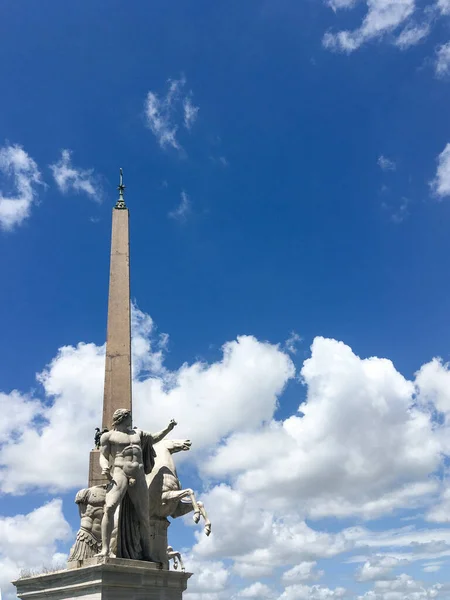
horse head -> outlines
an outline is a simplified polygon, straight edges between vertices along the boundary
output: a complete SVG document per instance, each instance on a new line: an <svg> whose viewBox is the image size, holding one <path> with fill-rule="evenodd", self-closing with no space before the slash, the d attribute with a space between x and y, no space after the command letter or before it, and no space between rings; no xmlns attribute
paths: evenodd
<svg viewBox="0 0 450 600"><path fill-rule="evenodd" d="M182 451L186 451L190 450L192 443L189 439L185 439L183 440L167 440L167 445L168 449L171 454L176 453Z"/></svg>

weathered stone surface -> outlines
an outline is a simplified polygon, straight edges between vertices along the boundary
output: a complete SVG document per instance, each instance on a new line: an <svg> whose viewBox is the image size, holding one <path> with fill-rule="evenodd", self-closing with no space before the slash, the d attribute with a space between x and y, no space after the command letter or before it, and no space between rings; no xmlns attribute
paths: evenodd
<svg viewBox="0 0 450 600"><path fill-rule="evenodd" d="M34 577L21 579L14 582L19 599L26 600L181 600L191 574L164 570L156 563L106 557L94 557L74 563L69 563L68 570Z"/></svg>
<svg viewBox="0 0 450 600"><path fill-rule="evenodd" d="M110 428L114 411L121 407L131 410L132 406L131 383L131 344L129 252L129 214L128 209L120 209L114 208L112 216L112 230L108 314L106 357L103 411L103 428Z"/></svg>

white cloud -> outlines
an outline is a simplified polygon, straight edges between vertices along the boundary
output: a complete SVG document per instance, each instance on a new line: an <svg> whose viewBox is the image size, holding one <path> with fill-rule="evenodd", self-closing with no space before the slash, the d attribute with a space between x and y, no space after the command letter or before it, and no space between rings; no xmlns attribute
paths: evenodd
<svg viewBox="0 0 450 600"><path fill-rule="evenodd" d="M84 486L87 475L87 464L89 452L92 447L93 432L101 413L104 361L104 347L98 347L93 344L80 343L76 347L68 346L61 348L48 367L37 377L45 389L46 399L41 401L35 398L32 413L41 415L41 423L37 427L31 419L28 423L22 423L22 430L16 435L8 434L0 440L0 490L6 493L22 493L31 488L39 488L48 491L68 490L76 486ZM39 455L46 456L50 447L58 447L58 452L53 453L51 461L30 461L30 456Z"/></svg>
<svg viewBox="0 0 450 600"><path fill-rule="evenodd" d="M430 406L435 408L448 422L450 415L450 367L449 363L444 363L440 358L434 358L429 362L422 366L416 374L416 383L418 390L418 400L425 406ZM450 143L448 146L450 156Z"/></svg>
<svg viewBox="0 0 450 600"><path fill-rule="evenodd" d="M410 199L406 197L401 197L400 201L396 200L391 202L387 202L383 201L381 205L383 209L387 211L389 215L389 219L394 223L399 224L403 222L409 215L409 206L411 203ZM388 190L384 189L385 185L382 189L383 193Z"/></svg>
<svg viewBox="0 0 450 600"><path fill-rule="evenodd" d="M288 338L285 342L285 346L286 350L292 354L296 354L297 352L297 344L302 341L302 339L300 335L299 335L294 331L292 331L289 336Z"/></svg>
<svg viewBox="0 0 450 600"><path fill-rule="evenodd" d="M315 580L321 578L324 574L323 570L316 571L315 568L317 564L316 561L305 561L296 565L292 568L287 571L282 575L282 579L283 583L290 585Z"/></svg>
<svg viewBox="0 0 450 600"><path fill-rule="evenodd" d="M199 107L193 105L191 98L192 91L188 92L183 99L183 89L186 84L186 80L184 76L177 80L168 79L168 89L167 93L164 97L160 98L155 92L149 91L145 103L145 112L147 125L155 136L162 148L171 147L177 150L182 150L181 146L177 138L178 127L177 123L178 117L178 112L182 110L184 126L190 131L197 117Z"/></svg>
<svg viewBox="0 0 450 600"><path fill-rule="evenodd" d="M450 195L450 143L447 143L444 149L437 158L438 165L436 175L430 184L432 191L437 197L443 198ZM449 45L449 61L450 59L450 43Z"/></svg>
<svg viewBox="0 0 450 600"><path fill-rule="evenodd" d="M183 100L184 118L184 124L187 129L191 129L198 116L199 107L194 105L192 101L190 96L188 96Z"/></svg>
<svg viewBox="0 0 450 600"><path fill-rule="evenodd" d="M408 562L408 561L399 559L392 556L373 556L362 565L356 572L356 579L361 582L383 580L393 578L391 575L395 568Z"/></svg>
<svg viewBox="0 0 450 600"><path fill-rule="evenodd" d="M326 33L323 39L324 46L333 50L338 50L349 53L357 49L366 42L381 37L386 34L394 31L408 19L415 12L415 4L414 0L367 0L367 4L368 10L360 27L352 31L344 30L337 33ZM339 3L333 5L333 9L351 7L354 3L344 2L344 4ZM413 40L411 34L409 41Z"/></svg>
<svg viewBox="0 0 450 600"><path fill-rule="evenodd" d="M440 570L442 566L442 563L431 563L423 566L423 571L426 572L431 573L436 572Z"/></svg>
<svg viewBox="0 0 450 600"><path fill-rule="evenodd" d="M149 375L166 376L171 377L163 363L169 340L168 334L164 333L157 334L155 325L151 316L140 310L135 303L132 303L131 318L131 322L132 338L131 342L132 356L132 367L133 377L141 379Z"/></svg>
<svg viewBox="0 0 450 600"><path fill-rule="evenodd" d="M430 522L445 523L450 523L450 488L446 487L443 491L440 497L438 502L430 508L426 515L426 520Z"/></svg>
<svg viewBox="0 0 450 600"><path fill-rule="evenodd" d="M354 541L344 533L331 534L314 530L294 511L289 515L282 511L274 512L257 503L251 495L234 489L228 485L222 484L213 488L201 497L207 509L214 529L214 536L206 537L199 533L195 535L198 541L193 550L194 554L201 557L227 557L235 560L233 571L245 577L261 577L271 575L274 569L281 566L294 565L306 561L313 561L318 558L331 558L354 547ZM252 535L242 535L248 531Z"/></svg>
<svg viewBox="0 0 450 600"><path fill-rule="evenodd" d="M372 568L365 572L376 572L377 563L384 557L389 559L388 563L393 560L400 561L398 565L427 560L426 561L442 559L450 556L450 530L446 528L438 529L426 528L418 529L412 526L384 531L370 531L361 527L354 527L340 532L353 544L353 548L358 549L370 550L377 549L377 556L361 556L355 555L348 559L349 563L356 562L363 563L370 562ZM382 562L381 567L386 566Z"/></svg>
<svg viewBox="0 0 450 600"><path fill-rule="evenodd" d="M437 49L436 54L435 68L435 72L438 77L447 77L450 73L450 42L446 42L448 43L442 45Z"/></svg>
<svg viewBox="0 0 450 600"><path fill-rule="evenodd" d="M376 582L374 589L359 597L360 600L364 599L369 600L425 600L440 597L440 592L442 588L441 584L435 584L427 588L422 582L414 580L412 577L406 574L402 574L391 580L381 580Z"/></svg>
<svg viewBox="0 0 450 600"><path fill-rule="evenodd" d="M397 223L401 223L408 217L409 213L408 208L410 204L410 200L403 196L400 202L396 209L391 212L390 218L392 222Z"/></svg>
<svg viewBox="0 0 450 600"><path fill-rule="evenodd" d="M13 390L11 393L7 394L0 392L0 414L2 417L0 420L0 445L7 435L15 435L19 434L22 428L30 424L40 413L40 405L27 396L20 394L17 390Z"/></svg>
<svg viewBox="0 0 450 600"><path fill-rule="evenodd" d="M75 167L72 163L71 158L72 153L71 150L63 149L59 161L49 166L51 170L56 183L61 192L66 193L73 191L77 193L81 192L86 194L94 200L101 201L102 191L99 183L99 179L95 174L93 169L83 169Z"/></svg>
<svg viewBox="0 0 450 600"><path fill-rule="evenodd" d="M438 490L438 484L429 478L441 461L442 440L433 430L429 412L414 406L414 386L400 375L389 360L376 358L360 359L344 343L318 337L313 341L311 358L305 360L301 373L307 388L306 402L299 409L304 416L291 416L282 423L273 423L250 433L233 433L202 466L206 474L219 478L234 477L236 489L266 501L265 505L290 510L301 507L302 511L312 517L360 515L368 519L388 513L397 507L414 505ZM246 451L250 446L254 452Z"/></svg>
<svg viewBox="0 0 450 600"><path fill-rule="evenodd" d="M442 15L450 15L450 0L438 0L437 2L437 6Z"/></svg>
<svg viewBox="0 0 450 600"><path fill-rule="evenodd" d="M187 193L183 190L181 193L181 201L179 205L173 210L168 213L168 216L179 221L185 220L191 209L191 201Z"/></svg>
<svg viewBox="0 0 450 600"><path fill-rule="evenodd" d="M10 230L19 225L29 216L32 203L37 199L36 186L42 183L41 175L36 163L25 151L20 145L6 145L0 149L0 172L11 179L14 189L14 193L6 195L0 190L0 227L6 230Z"/></svg>
<svg viewBox="0 0 450 600"><path fill-rule="evenodd" d="M430 32L430 24L426 22L419 25L413 23L409 23L400 33L396 39L394 43L402 50L406 50L412 46L417 44L428 36Z"/></svg>
<svg viewBox="0 0 450 600"><path fill-rule="evenodd" d="M352 8L357 4L358 0L328 0L328 4L335 12L340 9L347 9Z"/></svg>
<svg viewBox="0 0 450 600"><path fill-rule="evenodd" d="M223 592L226 592L229 580L229 572L225 565L220 561L203 560L188 553L184 559L186 570L193 573L192 579L190 578L187 592L183 593L183 599L188 600L220 600L223 596Z"/></svg>
<svg viewBox="0 0 450 600"><path fill-rule="evenodd" d="M392 171L396 170L396 163L383 155L380 155L377 161L377 163L383 171Z"/></svg>
<svg viewBox="0 0 450 600"><path fill-rule="evenodd" d="M285 588L284 592L279 596L278 600L323 600L340 598L344 598L346 595L346 590L342 587L338 587L334 589L331 589L327 587L318 585L309 586L301 584L296 584Z"/></svg>
<svg viewBox="0 0 450 600"><path fill-rule="evenodd" d="M17 515L13 517L0 517L0 588L6 596L4 600L15 598L14 588L10 582L18 578L22 569L40 570L43 566L49 567L53 564L59 565L63 561L63 556L57 552L57 541L68 541L71 534L71 528L64 518L62 511L62 500L55 499L26 515Z"/></svg>
<svg viewBox="0 0 450 600"><path fill-rule="evenodd" d="M177 126L172 124L170 119L169 110L163 101L160 101L157 95L150 91L147 95L145 107L147 120L147 124L157 139L161 147L171 146L176 149L180 149L181 147L176 138Z"/></svg>
<svg viewBox="0 0 450 600"><path fill-rule="evenodd" d="M135 382L134 391L136 402L136 421L146 428L165 423L173 417L180 423L176 430L176 437L188 437L193 440L193 447L189 454L193 456L202 448L213 447L224 437L235 431L249 431L270 419L277 405L278 399L289 379L294 376L295 370L290 358L275 345L259 341L251 336L239 336L236 340L228 342L222 347L223 355L221 360L211 364L199 362L184 365L164 379L155 377Z"/></svg>
<svg viewBox="0 0 450 600"><path fill-rule="evenodd" d="M259 600L274 598L275 594L273 590L269 586L258 581L247 587L240 590L236 596L238 598L251 598Z"/></svg>
<svg viewBox="0 0 450 600"><path fill-rule="evenodd" d="M232 569L234 573L245 579L253 579L267 576L272 574L274 568L269 565L265 564L261 565L257 563L243 563L239 561L234 562Z"/></svg>

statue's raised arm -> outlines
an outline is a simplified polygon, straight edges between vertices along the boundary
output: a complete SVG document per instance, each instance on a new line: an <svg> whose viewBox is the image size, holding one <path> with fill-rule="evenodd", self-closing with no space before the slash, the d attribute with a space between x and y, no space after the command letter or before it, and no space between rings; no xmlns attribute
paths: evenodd
<svg viewBox="0 0 450 600"><path fill-rule="evenodd" d="M177 422L173 419L171 419L171 420L166 428L156 433L151 434L147 432L143 432L144 435L149 435L152 439L152 443L155 444L159 442L166 437L168 433L169 433L174 429L177 424Z"/></svg>

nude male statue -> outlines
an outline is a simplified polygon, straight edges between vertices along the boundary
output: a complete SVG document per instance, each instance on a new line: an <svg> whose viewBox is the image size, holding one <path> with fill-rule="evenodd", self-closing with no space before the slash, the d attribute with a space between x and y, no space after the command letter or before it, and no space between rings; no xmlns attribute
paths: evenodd
<svg viewBox="0 0 450 600"><path fill-rule="evenodd" d="M102 435L100 443L100 464L103 474L111 481L107 489L103 517L101 525L102 539L102 549L99 556L110 556L111 537L114 525L114 513L127 492L136 512L139 523L140 539L144 560L151 561L150 547L149 496L145 475L149 473L153 465L154 455L153 445L160 441L177 425L173 419L165 429L157 433L153 434L132 428L132 421L131 412L126 409L119 409L114 412L112 425L112 429ZM145 446L145 456L143 456L143 446Z"/></svg>
<svg viewBox="0 0 450 600"><path fill-rule="evenodd" d="M106 494L106 486L93 486L93 487L81 490L76 494L75 501L78 506L81 520L80 528L77 534L75 543L71 549L68 561L75 561L90 558L100 551L101 547L101 523L104 511L104 506Z"/></svg>

